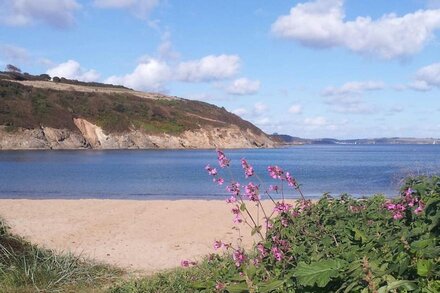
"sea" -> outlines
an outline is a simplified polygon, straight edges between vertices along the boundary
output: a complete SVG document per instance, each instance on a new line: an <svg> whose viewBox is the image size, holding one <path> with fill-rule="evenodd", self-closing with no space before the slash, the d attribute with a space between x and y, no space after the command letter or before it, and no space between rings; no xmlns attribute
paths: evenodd
<svg viewBox="0 0 440 293"><path fill-rule="evenodd" d="M132 199L141 200L164 199L168 200L189 199L215 199L224 200L227 196L226 185L233 180L245 184L249 182L259 184L261 190L266 190L271 185L280 185L279 181L272 179L267 172L267 166L276 165L289 172L295 177L306 197L318 198L327 192L334 196L347 193L355 197L366 197L376 194L383 194L390 197L398 195L401 184L406 176L440 174L440 145L379 145L305 145L271 149L247 149L225 150L225 154L231 159L231 168L223 169L219 167L215 150L120 150L102 151L98 150L52 151L0 151L0 198L19 199L81 199L85 198L108 199ZM226 180L223 185L215 184L205 170L207 164L217 168L219 175ZM257 175L246 179L240 161L244 157L254 168ZM297 191L284 185L283 189L285 198L298 198Z"/></svg>

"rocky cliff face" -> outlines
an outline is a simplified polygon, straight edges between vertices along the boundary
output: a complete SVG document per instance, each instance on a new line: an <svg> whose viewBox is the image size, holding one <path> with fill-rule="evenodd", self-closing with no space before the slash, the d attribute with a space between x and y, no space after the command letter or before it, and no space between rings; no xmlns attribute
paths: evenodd
<svg viewBox="0 0 440 293"><path fill-rule="evenodd" d="M179 149L184 148L239 148L272 147L276 144L263 132L255 126L222 108L202 102L155 94L134 92L129 89L98 87L83 85L67 85L46 81L21 81L0 79L0 149L138 149L161 148Z"/></svg>
<svg viewBox="0 0 440 293"><path fill-rule="evenodd" d="M215 128L210 126L196 130L186 131L179 135L161 134L149 134L136 130L123 133L115 133L105 134L101 128L84 119L77 118L74 122L78 127L78 131L74 131L67 129L56 129L49 127L42 127L39 129L17 129L12 132L5 126L0 126L0 149L6 150L35 149L148 149L161 148L165 149L206 148L241 148L274 147L274 143L264 134L257 135L249 131L243 131L236 126L232 126L221 128Z"/></svg>

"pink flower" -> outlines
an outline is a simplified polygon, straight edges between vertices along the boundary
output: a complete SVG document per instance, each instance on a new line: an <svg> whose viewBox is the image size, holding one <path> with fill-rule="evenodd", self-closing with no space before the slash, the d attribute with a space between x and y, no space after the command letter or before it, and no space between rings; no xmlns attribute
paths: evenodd
<svg viewBox="0 0 440 293"><path fill-rule="evenodd" d="M213 248L214 246L214 250L216 250L222 247L223 245L222 241L218 240L216 240L215 242L214 240Z"/></svg>
<svg viewBox="0 0 440 293"><path fill-rule="evenodd" d="M236 214L233 220L233 222L237 224L238 223L242 223L243 220L242 219L240 215L241 214L237 214L237 216Z"/></svg>
<svg viewBox="0 0 440 293"><path fill-rule="evenodd" d="M224 183L224 179L222 178L218 178L216 179L213 180L219 185L222 185Z"/></svg>
<svg viewBox="0 0 440 293"><path fill-rule="evenodd" d="M254 170L252 166L248 164L248 163L244 158L242 159L241 160L242 166L245 172L245 177L247 178L252 176L253 174L254 176Z"/></svg>
<svg viewBox="0 0 440 293"><path fill-rule="evenodd" d="M235 196L231 195L230 197L226 199L226 202L229 203L235 203L237 200Z"/></svg>
<svg viewBox="0 0 440 293"><path fill-rule="evenodd" d="M395 206L395 210L403 212L403 210L404 212L406 208L405 207L403 204L398 204Z"/></svg>
<svg viewBox="0 0 440 293"><path fill-rule="evenodd" d="M237 182L232 182L231 185L227 186L227 188L226 188L232 195L237 196L240 194L240 184Z"/></svg>
<svg viewBox="0 0 440 293"><path fill-rule="evenodd" d="M280 213L284 212L288 212L292 207L293 206L287 203L281 202L283 203L277 202L274 208L274 212Z"/></svg>
<svg viewBox="0 0 440 293"><path fill-rule="evenodd" d="M274 191L278 193L279 187L276 185L270 185L269 187L269 191Z"/></svg>
<svg viewBox="0 0 440 293"><path fill-rule="evenodd" d="M235 250L233 253L233 259L235 263L236 266L239 267L245 262L246 258L246 256L243 250Z"/></svg>
<svg viewBox="0 0 440 293"><path fill-rule="evenodd" d="M225 289L226 285L223 283L217 282L215 286L216 291L217 290L221 290Z"/></svg>
<svg viewBox="0 0 440 293"><path fill-rule="evenodd" d="M299 203L299 212L301 212L311 207L312 203L311 200L301 200Z"/></svg>
<svg viewBox="0 0 440 293"><path fill-rule="evenodd" d="M418 215L418 214L422 213L425 207L425 205L421 200L419 201L419 205L414 211L414 213Z"/></svg>
<svg viewBox="0 0 440 293"><path fill-rule="evenodd" d="M385 208L388 210L394 210L396 207L396 205L390 202L386 203L385 204Z"/></svg>
<svg viewBox="0 0 440 293"><path fill-rule="evenodd" d="M230 161L225 155L222 151L217 149L217 151L218 161L221 168L229 167Z"/></svg>
<svg viewBox="0 0 440 293"><path fill-rule="evenodd" d="M237 223L241 223L242 221L240 209L237 206L236 208L232 208L231 212L235 215L233 221L233 222L237 224Z"/></svg>
<svg viewBox="0 0 440 293"><path fill-rule="evenodd" d="M277 166L268 166L268 168L267 169L270 175L273 179L281 179L281 177L283 174L283 170Z"/></svg>
<svg viewBox="0 0 440 293"><path fill-rule="evenodd" d="M188 267L192 265L196 265L197 263L198 262L187 260L181 260L181 266L184 267Z"/></svg>
<svg viewBox="0 0 440 293"><path fill-rule="evenodd" d="M209 164L205 167L205 170L207 170L208 174L213 176L217 175L217 172L216 168L212 168Z"/></svg>
<svg viewBox="0 0 440 293"><path fill-rule="evenodd" d="M273 224L271 220L266 218L264 219L265 223L266 229L271 229L273 226Z"/></svg>
<svg viewBox="0 0 440 293"><path fill-rule="evenodd" d="M403 214L399 212L394 212L393 217L394 220L399 220L403 218Z"/></svg>
<svg viewBox="0 0 440 293"><path fill-rule="evenodd" d="M285 227L289 226L288 225L288 220L286 218L282 218L281 220L281 224Z"/></svg>
<svg viewBox="0 0 440 293"><path fill-rule="evenodd" d="M291 176L289 172L286 172L286 180L289 186L293 187L297 187L298 186L296 180Z"/></svg>
<svg viewBox="0 0 440 293"><path fill-rule="evenodd" d="M257 201L260 199L259 196L259 189L258 185L253 184L255 183L249 182L245 187L245 193L249 200L253 201Z"/></svg>
<svg viewBox="0 0 440 293"><path fill-rule="evenodd" d="M257 249L260 256L263 257L267 256L267 252L263 244L259 243L258 245L257 243Z"/></svg>
<svg viewBox="0 0 440 293"><path fill-rule="evenodd" d="M274 246L271 250L273 255L277 261L281 261L283 258L283 254L282 252L278 247Z"/></svg>

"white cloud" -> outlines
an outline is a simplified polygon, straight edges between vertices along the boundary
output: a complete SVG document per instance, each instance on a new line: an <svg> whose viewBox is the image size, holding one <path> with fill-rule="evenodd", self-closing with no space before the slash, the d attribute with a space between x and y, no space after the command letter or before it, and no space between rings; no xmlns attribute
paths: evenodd
<svg viewBox="0 0 440 293"><path fill-rule="evenodd" d="M438 63L434 63L430 65L420 68L417 72L415 78L413 82L409 84L409 87L415 90L422 91L428 91L435 87L440 88L440 62Z"/></svg>
<svg viewBox="0 0 440 293"><path fill-rule="evenodd" d="M258 102L254 104L253 111L254 115L261 115L267 112L268 110L268 106L265 104L261 102Z"/></svg>
<svg viewBox="0 0 440 293"><path fill-rule="evenodd" d="M131 11L134 15L144 20L154 8L159 4L160 0L95 0L94 5L100 8L121 9L127 9Z"/></svg>
<svg viewBox="0 0 440 293"><path fill-rule="evenodd" d="M171 34L168 32L166 32L162 34L161 38L161 42L157 48L157 51L160 59L169 60L175 60L179 58L180 57L180 53L175 50L172 43L171 38Z"/></svg>
<svg viewBox="0 0 440 293"><path fill-rule="evenodd" d="M260 88L260 81L256 80L251 80L247 78L241 78L234 80L227 89L227 93L235 95L249 95L257 93Z"/></svg>
<svg viewBox="0 0 440 293"><path fill-rule="evenodd" d="M302 112L302 106L299 104L294 104L289 107L288 112L294 114L301 114Z"/></svg>
<svg viewBox="0 0 440 293"><path fill-rule="evenodd" d="M167 63L156 59L150 58L149 60L145 60L144 62L137 65L133 72L124 76L112 76L105 80L106 83L117 84L121 84L130 88L138 90L147 90L162 91L164 88L166 82L170 80L171 76L171 70Z"/></svg>
<svg viewBox="0 0 440 293"><path fill-rule="evenodd" d="M231 112L239 116L243 116L249 113L248 112L245 108L238 108L234 110Z"/></svg>
<svg viewBox="0 0 440 293"><path fill-rule="evenodd" d="M310 2L301 3L291 8L289 15L281 15L272 25L272 33L281 38L296 40L306 46L318 48L344 47L356 53L377 56L384 59L401 58L418 53L433 37L434 31L440 29L440 9L424 10L419 10L399 17L392 13L384 15L378 19L374 20L370 17L359 17L351 21L346 21L343 6L343 0L318 0Z"/></svg>
<svg viewBox="0 0 440 293"><path fill-rule="evenodd" d="M374 112L375 108L364 101L362 95L367 91L371 91L383 89L385 88L385 83L378 81L351 81L353 82L348 82L339 87L333 87L335 86L328 87L321 91L321 95L325 97L325 103L329 105L334 112L342 113L361 114L366 114Z"/></svg>
<svg viewBox="0 0 440 293"><path fill-rule="evenodd" d="M13 26L23 26L41 22L60 28L65 28L71 26L74 22L74 13L82 6L75 0L2 0L0 3L0 24L3 24Z"/></svg>
<svg viewBox="0 0 440 293"><path fill-rule="evenodd" d="M351 82L348 82L339 87L326 87L322 92L323 97L324 96L348 95L355 94L360 94L366 91L370 91L383 89L386 85L382 82L378 81L355 81Z"/></svg>
<svg viewBox="0 0 440 293"><path fill-rule="evenodd" d="M329 105L332 111L339 113L362 114L369 114L375 111L374 107L364 102L364 101L361 97L357 96L341 95L343 96L332 96L326 98L325 103Z"/></svg>
<svg viewBox="0 0 440 293"><path fill-rule="evenodd" d="M240 67L240 58L236 55L224 55L217 55L219 56L211 55L207 56L200 59L183 62L178 65L176 75L178 80L188 82L212 81L230 78L237 74Z"/></svg>
<svg viewBox="0 0 440 293"><path fill-rule="evenodd" d="M315 117L311 117L305 118L303 122L305 124L303 125L314 127L322 127L327 125L328 123L326 118L321 116L317 116Z"/></svg>
<svg viewBox="0 0 440 293"><path fill-rule="evenodd" d="M77 61L73 60L69 60L66 62L58 65L54 67L49 69L46 73L53 77L57 76L58 77L63 77L69 79L79 80L89 82L98 80L100 76L98 72L92 69L91 70L87 70L81 67L81 66Z"/></svg>

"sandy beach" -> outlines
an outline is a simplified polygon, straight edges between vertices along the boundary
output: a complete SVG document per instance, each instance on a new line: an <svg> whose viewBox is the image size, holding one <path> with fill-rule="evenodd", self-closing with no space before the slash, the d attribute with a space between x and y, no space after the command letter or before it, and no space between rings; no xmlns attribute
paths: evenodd
<svg viewBox="0 0 440 293"><path fill-rule="evenodd" d="M175 201L157 200L150 201L128 200L97 200L93 199L75 200L6 200L0 200L0 216L4 218L15 234L22 236L36 244L59 251L67 251L132 270L139 270L147 273L179 266L182 259L197 260L213 251L213 240L221 240L235 243L239 233L234 229L233 216L230 210L231 206L222 201L194 200L179 200ZM240 231L244 238L244 245L248 247L255 241L250 236L250 230L243 224ZM271 211L273 206L271 202L264 202Z"/></svg>

